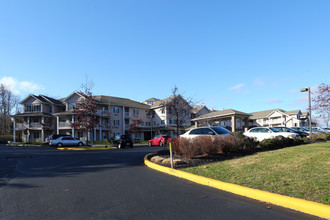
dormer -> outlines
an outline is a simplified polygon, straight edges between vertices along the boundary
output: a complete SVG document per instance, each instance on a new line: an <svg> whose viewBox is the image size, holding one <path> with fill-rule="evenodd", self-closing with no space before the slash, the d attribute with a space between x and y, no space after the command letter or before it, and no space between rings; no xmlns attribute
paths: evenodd
<svg viewBox="0 0 330 220"><path fill-rule="evenodd" d="M66 107L66 111L72 111L74 107L75 107L77 102L81 101L83 98L83 96L77 92L74 92L72 93L62 101L64 102Z"/></svg>

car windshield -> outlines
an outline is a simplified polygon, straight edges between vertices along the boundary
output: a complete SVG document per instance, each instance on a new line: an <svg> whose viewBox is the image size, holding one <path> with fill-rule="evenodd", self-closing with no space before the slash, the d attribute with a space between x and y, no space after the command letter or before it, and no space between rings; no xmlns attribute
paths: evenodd
<svg viewBox="0 0 330 220"><path fill-rule="evenodd" d="M269 127L270 130L274 132L279 132L281 131L277 129L272 127Z"/></svg>
<svg viewBox="0 0 330 220"><path fill-rule="evenodd" d="M220 127L212 127L213 130L218 134L227 134L232 133L230 131L224 128Z"/></svg>

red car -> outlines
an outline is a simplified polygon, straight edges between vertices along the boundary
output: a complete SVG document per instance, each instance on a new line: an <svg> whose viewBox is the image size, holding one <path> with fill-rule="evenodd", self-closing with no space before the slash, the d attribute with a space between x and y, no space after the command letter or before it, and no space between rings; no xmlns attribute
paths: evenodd
<svg viewBox="0 0 330 220"><path fill-rule="evenodd" d="M163 146L165 143L166 145L167 140L169 137L170 136L160 135L156 135L154 138L148 141L148 146L154 146L152 145Z"/></svg>

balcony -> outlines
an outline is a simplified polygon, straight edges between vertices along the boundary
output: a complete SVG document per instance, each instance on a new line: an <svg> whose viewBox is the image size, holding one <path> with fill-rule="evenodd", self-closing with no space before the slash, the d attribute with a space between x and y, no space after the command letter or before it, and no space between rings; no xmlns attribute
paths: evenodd
<svg viewBox="0 0 330 220"><path fill-rule="evenodd" d="M97 115L104 116L109 116L110 114L110 112L106 110L97 110L96 113Z"/></svg>
<svg viewBox="0 0 330 220"><path fill-rule="evenodd" d="M28 124L26 123L17 123L16 122L15 127L16 125L15 130L24 130L28 128Z"/></svg>
<svg viewBox="0 0 330 220"><path fill-rule="evenodd" d="M130 112L125 112L124 114L125 118L130 118L131 116Z"/></svg>
<svg viewBox="0 0 330 220"><path fill-rule="evenodd" d="M59 123L58 127L61 128L71 128L71 124L67 122L59 122Z"/></svg>

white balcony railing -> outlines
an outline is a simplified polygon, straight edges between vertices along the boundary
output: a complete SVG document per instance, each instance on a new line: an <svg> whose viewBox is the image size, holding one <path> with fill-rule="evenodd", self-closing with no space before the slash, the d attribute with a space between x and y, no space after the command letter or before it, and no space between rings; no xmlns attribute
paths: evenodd
<svg viewBox="0 0 330 220"><path fill-rule="evenodd" d="M97 110L96 114L100 115L107 116L111 113L110 112L106 110Z"/></svg>
<svg viewBox="0 0 330 220"><path fill-rule="evenodd" d="M70 123L66 122L59 122L59 128L67 128L71 127Z"/></svg>
<svg viewBox="0 0 330 220"><path fill-rule="evenodd" d="M129 112L125 112L125 117L131 117L131 114Z"/></svg>

